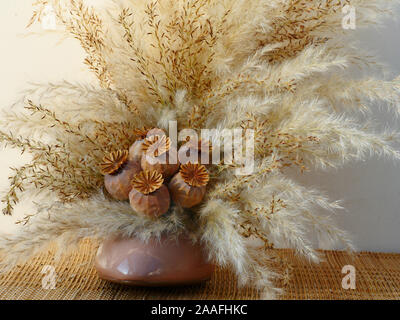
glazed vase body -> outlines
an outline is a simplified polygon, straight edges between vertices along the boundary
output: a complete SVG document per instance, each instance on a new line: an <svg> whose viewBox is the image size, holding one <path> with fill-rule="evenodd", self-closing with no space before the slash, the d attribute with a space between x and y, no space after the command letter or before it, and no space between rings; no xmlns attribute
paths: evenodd
<svg viewBox="0 0 400 320"><path fill-rule="evenodd" d="M214 271L214 266L208 262L204 247L199 244L193 244L192 241L185 237L181 237L177 240L168 239L164 237L160 240L152 239L145 243L138 239L132 238L126 239L115 237L107 240L99 247L95 262L95 266L101 278L109 281L131 285L142 286L166 286L183 285L199 283L210 279Z"/></svg>

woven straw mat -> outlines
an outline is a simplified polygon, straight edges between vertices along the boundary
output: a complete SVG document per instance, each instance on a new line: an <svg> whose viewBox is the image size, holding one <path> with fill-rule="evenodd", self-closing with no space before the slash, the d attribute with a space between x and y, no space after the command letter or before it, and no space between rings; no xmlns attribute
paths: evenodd
<svg viewBox="0 0 400 320"><path fill-rule="evenodd" d="M251 288L238 288L236 278L229 270L217 269L211 280L200 285L166 288L147 288L129 287L111 283L99 279L93 266L93 258L97 247L89 241L83 241L80 245L78 250L56 261L51 250L33 259L28 263L17 267L11 272L0 276L0 300L22 299L26 300L51 299L76 300L80 299L113 300L144 299L181 299L204 300L212 299L225 300L251 300L260 298L260 293ZM284 288L284 293L279 299L391 299L400 300L400 254L391 254L362 252L351 256L347 253L335 251L320 251L325 261L318 265L310 263L296 256L292 250L272 250L276 260L276 268L285 276L277 282L277 286ZM342 288L342 280L345 275L341 272L345 265L353 265L356 270L356 289L350 289L346 290ZM57 280L53 286L49 286L45 280L46 272L45 266L54 266Z"/></svg>

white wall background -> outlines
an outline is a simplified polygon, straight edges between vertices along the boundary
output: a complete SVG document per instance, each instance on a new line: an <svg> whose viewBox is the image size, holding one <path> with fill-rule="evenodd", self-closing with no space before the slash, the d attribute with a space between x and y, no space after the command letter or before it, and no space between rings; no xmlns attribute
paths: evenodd
<svg viewBox="0 0 400 320"><path fill-rule="evenodd" d="M334 199L342 199L348 212L338 215L338 224L352 233L358 249L375 251L400 252L400 165L379 159L372 159L362 163L352 164L336 172L306 174L298 178L303 182L323 189ZM49 35L43 36L33 35L27 36L28 32L39 31L39 26L27 31L25 27L30 17L32 0L1 0L0 5L0 68L1 72L0 83L0 107L7 108L13 103L27 82L45 82L63 80L95 81L82 62L83 54L75 40L67 40L59 43L59 35ZM393 75L400 74L400 24L388 21L384 28L378 31L370 30L362 32L359 36L363 46L370 49L387 64ZM10 172L8 168L23 163L25 158L13 150L0 150L0 189L7 187L7 178ZM0 217L0 232L14 232L16 227L14 222L30 210L29 202L19 206L14 217ZM385 119L378 115L387 125L399 127L400 122L387 115ZM96 0L91 3L101 4L107 0ZM400 9L393 14L400 14Z"/></svg>

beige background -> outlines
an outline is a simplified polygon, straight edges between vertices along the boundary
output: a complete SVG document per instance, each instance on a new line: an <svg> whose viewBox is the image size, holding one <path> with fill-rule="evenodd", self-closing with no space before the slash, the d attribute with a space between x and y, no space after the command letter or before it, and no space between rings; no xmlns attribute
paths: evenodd
<svg viewBox="0 0 400 320"><path fill-rule="evenodd" d="M400 166L389 161L374 159L361 163L352 165L333 173L319 173L309 174L299 177L304 183L317 186L325 190L335 199L343 199L348 211L339 217L340 225L353 233L357 247L364 250L400 252ZM29 30L24 29L31 14L31 0L0 0L0 36L1 40L0 61L1 76L0 81L0 106L7 109L16 100L20 91L30 82L43 82L63 80L82 81L95 81L82 63L83 54L76 41L67 39L59 44L59 36L55 34L43 36L29 33L40 30L39 26ZM400 30L400 25L389 21L383 30L363 32L359 34L362 45L372 50L389 66L392 74L400 73L400 47L398 37ZM7 178L10 172L8 168L22 163L27 159L14 150L0 150L0 189L7 187ZM29 202L19 206L14 217L0 217L0 232L14 232L16 228L15 221L30 210ZM383 118L385 125L399 127L398 121L390 117ZM96 5L100 5L108 0L92 0ZM400 14L399 10L394 14ZM377 117L383 117L377 113Z"/></svg>
<svg viewBox="0 0 400 320"><path fill-rule="evenodd" d="M37 26L28 30L26 26L32 14L32 0L0 0L0 37L1 41L0 60L1 77L0 82L0 107L9 108L29 82L45 82L58 81L63 79L74 81L95 81L82 62L84 55L76 41L68 39L61 42L59 33L40 35L41 27ZM4 190L7 186L8 182L7 178L10 172L7 168L23 163L26 157L22 157L17 150L0 150L0 190ZM29 202L18 206L14 217L5 217L0 214L0 231L13 232L17 227L14 222L30 211Z"/></svg>

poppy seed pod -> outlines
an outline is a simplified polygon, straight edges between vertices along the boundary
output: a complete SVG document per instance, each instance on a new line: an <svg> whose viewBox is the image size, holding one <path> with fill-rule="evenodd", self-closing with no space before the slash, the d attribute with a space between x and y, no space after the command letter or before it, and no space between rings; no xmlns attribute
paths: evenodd
<svg viewBox="0 0 400 320"><path fill-rule="evenodd" d="M134 176L141 171L140 163L134 162L128 160L128 151L115 151L104 157L103 162L100 166L101 167L101 171L104 175L104 186L107 191L114 199L119 200L127 200L132 187L131 185L131 181Z"/></svg>
<svg viewBox="0 0 400 320"><path fill-rule="evenodd" d="M142 171L133 178L131 182L132 186L132 189L129 195L130 204L132 208L136 213L155 218L167 213L170 206L170 195L167 187L163 184L164 180L160 172L154 171Z"/></svg>
<svg viewBox="0 0 400 320"><path fill-rule="evenodd" d="M156 128L149 129L149 128L144 127L141 129L137 129L133 132L138 139L132 145L129 150L129 161L132 161L140 163L144 152L143 149L143 144L146 138L151 137L156 135L160 136L164 136L166 135L164 131L162 129Z"/></svg>
<svg viewBox="0 0 400 320"><path fill-rule="evenodd" d="M206 186L209 180L209 175L206 169L203 165L197 164L187 163L189 164L182 165L180 170L171 180L169 184L169 189L171 193L172 198L175 203L184 208L190 208L195 206L201 203L203 199L206 192Z"/></svg>
<svg viewBox="0 0 400 320"><path fill-rule="evenodd" d="M205 165L207 165L211 163L210 159L212 150L209 141L200 140L194 139L196 140L190 140L181 146L178 152L178 159L181 164L194 163L199 163Z"/></svg>
<svg viewBox="0 0 400 320"><path fill-rule="evenodd" d="M136 140L132 145L129 150L129 161L131 161L136 162L140 164L143 153L143 148L142 150L144 140Z"/></svg>
<svg viewBox="0 0 400 320"><path fill-rule="evenodd" d="M177 157L177 152L175 148L171 146L171 142L169 138L165 136L160 136L156 135L148 138L144 141L143 146L144 152L141 161L141 166L143 170L152 171L157 171L161 173L165 179L167 179L174 175L179 169L179 163Z"/></svg>

